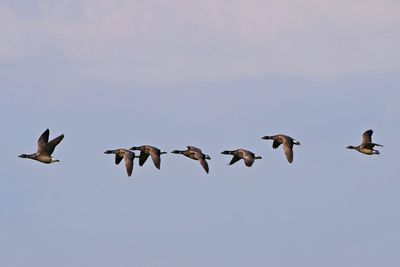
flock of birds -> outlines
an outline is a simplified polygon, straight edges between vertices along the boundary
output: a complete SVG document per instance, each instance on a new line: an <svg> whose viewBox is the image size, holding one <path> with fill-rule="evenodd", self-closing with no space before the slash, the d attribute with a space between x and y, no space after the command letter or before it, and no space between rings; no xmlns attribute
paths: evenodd
<svg viewBox="0 0 400 267"><path fill-rule="evenodd" d="M160 170L161 164L161 155L166 153L155 147L148 145L143 146L133 147L126 149L122 148L118 149L108 150L103 153L108 154L115 154L115 164L119 164L124 159L128 176L132 176L134 159L139 157L139 166L143 166L150 155L156 168ZM58 162L52 155L56 147L64 138L63 133L49 142L49 129L46 129L37 141L37 152L32 154L22 154L18 157L31 159L48 164ZM293 145L300 145L300 142L289 136L281 134L270 136L265 136L261 139L268 140L273 140L272 148L276 149L282 144L284 152L289 163L293 163ZM256 159L261 159L262 157L256 155L252 152L244 149L237 149L235 150L225 150L220 154L228 155L232 155L233 157L228 165L231 165L242 159L247 167L251 167ZM362 143L357 146L349 146L346 148L356 150L361 153L368 155L377 155L381 153L373 147L377 146L383 146L372 142L373 130L366 130L362 136ZM199 161L204 170L208 173L209 169L207 161L212 158L208 155L204 154L201 149L193 146L187 146L187 150L174 150L170 153L177 154L181 154L191 159ZM141 151L138 157L134 151Z"/></svg>

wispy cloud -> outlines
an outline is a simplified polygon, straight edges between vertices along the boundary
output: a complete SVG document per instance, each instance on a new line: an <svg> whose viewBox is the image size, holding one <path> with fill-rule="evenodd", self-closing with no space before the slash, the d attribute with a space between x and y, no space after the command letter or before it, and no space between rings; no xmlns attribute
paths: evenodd
<svg viewBox="0 0 400 267"><path fill-rule="evenodd" d="M216 78L239 75L282 74L293 74L302 75L339 73L400 67L400 55L397 51L400 44L400 4L389 0L313 1L274 0L226 1L219 0L213 1L145 1L67 0L54 2L41 0L35 10L35 14L30 16L23 6L4 4L0 6L0 60L7 61L34 55L46 55L48 49L58 50L66 60L74 63L82 76L101 79L136 80L156 79L160 81L183 80L198 78Z"/></svg>

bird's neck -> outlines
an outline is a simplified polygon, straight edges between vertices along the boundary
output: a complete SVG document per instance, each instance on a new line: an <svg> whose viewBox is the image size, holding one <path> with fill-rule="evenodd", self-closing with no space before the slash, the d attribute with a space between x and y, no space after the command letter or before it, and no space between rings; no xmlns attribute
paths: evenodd
<svg viewBox="0 0 400 267"><path fill-rule="evenodd" d="M37 158L38 154L36 153L32 153L34 154L27 154L29 155L24 154L24 158L35 159Z"/></svg>

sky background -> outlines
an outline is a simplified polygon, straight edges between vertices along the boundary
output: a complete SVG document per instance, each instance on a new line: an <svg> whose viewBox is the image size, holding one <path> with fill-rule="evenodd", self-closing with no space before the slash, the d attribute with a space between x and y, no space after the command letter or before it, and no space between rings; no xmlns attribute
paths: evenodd
<svg viewBox="0 0 400 267"><path fill-rule="evenodd" d="M0 162L0 265L9 267L86 266L198 267L203 266L352 267L399 266L400 218L400 167L398 157L400 129L400 74L400 2L388 0L305 1L209 0L198 1L50 0L28 1L2 0L0 4L0 120L2 124ZM106 149L150 144L169 152L190 145L198 146L211 156L210 173L206 175L199 163L178 155L163 155L161 170L155 169L151 161L139 168L137 162L132 177L128 179L124 166L115 166L113 157L103 154ZM53 155L62 162L49 165L18 158L18 154L35 152L37 139L46 128L50 128L50 139L64 133L65 137ZM260 137L285 132L303 144L294 148L294 164L286 162L282 149L272 150L272 144ZM367 156L344 148L348 145L359 145L362 132L368 129L374 129L373 141L384 145L379 156ZM248 169L242 162L227 167L230 157L220 155L221 150L246 148L264 157Z"/></svg>

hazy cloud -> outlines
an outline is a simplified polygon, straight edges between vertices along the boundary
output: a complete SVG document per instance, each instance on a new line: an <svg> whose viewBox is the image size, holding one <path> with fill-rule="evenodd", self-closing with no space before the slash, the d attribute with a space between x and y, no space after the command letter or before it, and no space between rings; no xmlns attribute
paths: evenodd
<svg viewBox="0 0 400 267"><path fill-rule="evenodd" d="M16 4L0 4L0 31L3 37L0 42L0 59L4 62L34 55L45 56L49 49L60 51L60 57L75 64L80 75L97 79L170 81L209 78L222 78L238 75L293 74L299 75L343 73L355 71L396 68L400 67L400 56L397 50L400 44L400 4L393 1L366 0L336 1L262 1L256 0L244 1L127 1L85 0L79 1L65 0L56 2L40 1L31 12Z"/></svg>

